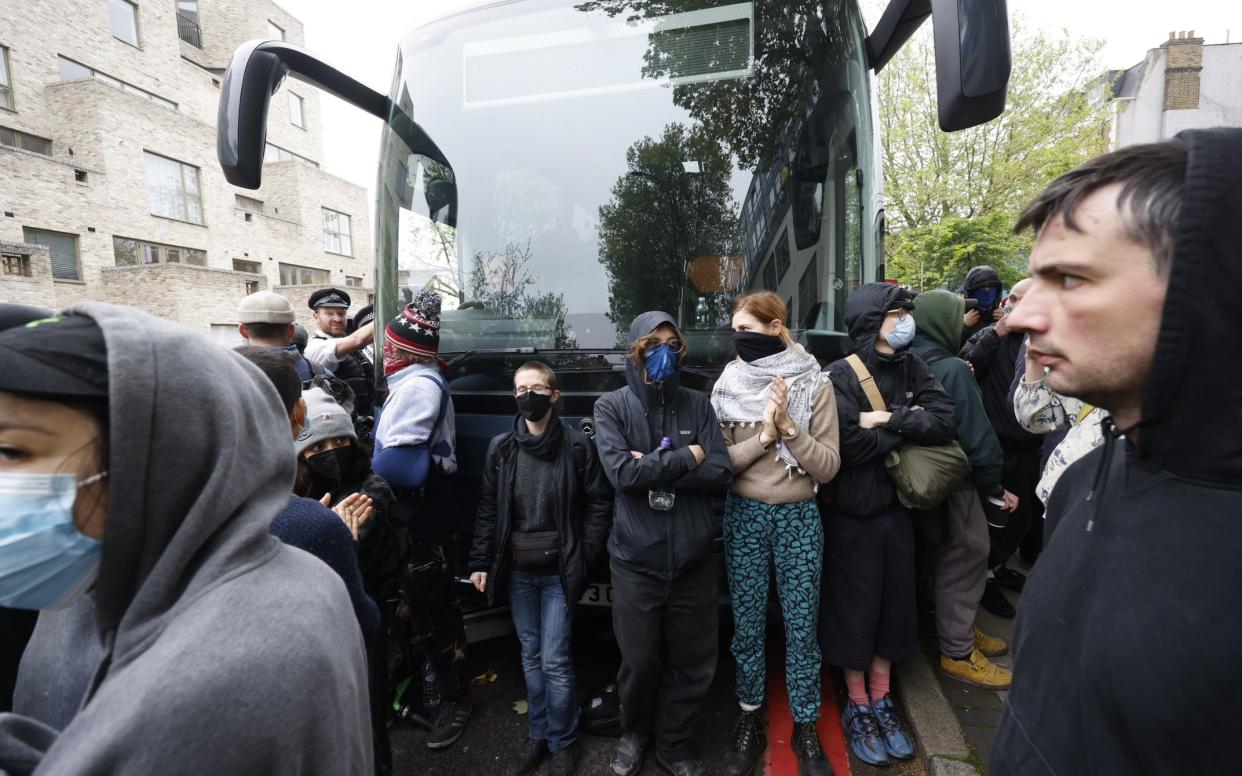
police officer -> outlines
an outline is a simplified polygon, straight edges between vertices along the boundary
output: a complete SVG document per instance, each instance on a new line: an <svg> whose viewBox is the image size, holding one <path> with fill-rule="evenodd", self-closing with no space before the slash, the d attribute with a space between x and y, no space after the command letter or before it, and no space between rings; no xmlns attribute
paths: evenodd
<svg viewBox="0 0 1242 776"><path fill-rule="evenodd" d="M330 287L315 291L309 296L308 305L312 309L317 330L309 339L304 354L311 363L331 371L350 386L355 394L355 415L361 419L373 415L373 375L358 352L374 341L374 325L361 326L351 334L347 334L347 311L351 304L350 294L340 289Z"/></svg>

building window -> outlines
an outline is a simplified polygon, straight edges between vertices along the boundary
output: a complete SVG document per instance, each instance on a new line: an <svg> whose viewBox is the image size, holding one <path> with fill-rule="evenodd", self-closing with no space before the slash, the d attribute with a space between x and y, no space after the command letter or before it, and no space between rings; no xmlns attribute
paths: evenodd
<svg viewBox="0 0 1242 776"><path fill-rule="evenodd" d="M264 202L257 199L241 195L235 195L235 201L236 207L244 211L255 213L264 213Z"/></svg>
<svg viewBox="0 0 1242 776"><path fill-rule="evenodd" d="M202 48L201 30L199 22L198 5L197 0L177 0L177 13L178 31L180 39L198 48Z"/></svg>
<svg viewBox="0 0 1242 776"><path fill-rule="evenodd" d="M0 127L0 146L5 146L13 148L17 148L46 156L52 156L52 141L5 127Z"/></svg>
<svg viewBox="0 0 1242 776"><path fill-rule="evenodd" d="M98 80L108 85L152 102L162 107L172 110L177 110L177 103L164 98L63 56L59 56L58 61L60 77L62 81L85 79L91 79Z"/></svg>
<svg viewBox="0 0 1242 776"><path fill-rule="evenodd" d="M15 110L15 103L12 86L12 80L10 67L9 48L0 45L0 108L4 108L10 110Z"/></svg>
<svg viewBox="0 0 1242 776"><path fill-rule="evenodd" d="M78 235L74 234L29 228L23 228L23 240L27 243L46 246L50 252L53 278L57 280L81 281L82 277L78 245Z"/></svg>
<svg viewBox="0 0 1242 776"><path fill-rule="evenodd" d="M354 276L345 276L345 283L346 287L362 287L362 278Z"/></svg>
<svg viewBox="0 0 1242 776"><path fill-rule="evenodd" d="M212 339L222 346L231 349L246 344L239 331L236 323L230 324L211 324L210 329Z"/></svg>
<svg viewBox="0 0 1242 776"><path fill-rule="evenodd" d="M151 212L156 215L197 224L204 224L199 178L199 168L148 152L144 153Z"/></svg>
<svg viewBox="0 0 1242 776"><path fill-rule="evenodd" d="M282 41L286 40L285 34L285 30L270 20L267 20L267 26L268 38L274 40L278 40Z"/></svg>
<svg viewBox="0 0 1242 776"><path fill-rule="evenodd" d="M232 263L234 271L256 274L261 274L261 266L259 262L255 261L242 260L238 259L233 259Z"/></svg>
<svg viewBox="0 0 1242 776"><path fill-rule="evenodd" d="M788 236L788 230L786 229L780 233L774 248L774 256L778 278L778 282L783 279L790 266L790 252Z"/></svg>
<svg viewBox="0 0 1242 776"><path fill-rule="evenodd" d="M256 293L260 290L260 285L259 281L256 280L252 281L245 281L244 285L245 289L245 293L247 296Z"/></svg>
<svg viewBox="0 0 1242 776"><path fill-rule="evenodd" d="M284 286L293 285L322 285L330 282L330 274L328 270L283 263L279 263L280 284Z"/></svg>
<svg viewBox="0 0 1242 776"><path fill-rule="evenodd" d="M305 128L304 115L304 105L303 98L291 92L289 94L289 108L290 122L295 126L301 128Z"/></svg>
<svg viewBox="0 0 1242 776"><path fill-rule="evenodd" d="M352 256L351 224L349 215L325 208L323 208L324 250L331 253Z"/></svg>
<svg viewBox="0 0 1242 776"><path fill-rule="evenodd" d="M267 142L265 149L264 162L277 162L297 160L307 164L313 167L319 167L318 163L310 159L287 150Z"/></svg>
<svg viewBox="0 0 1242 776"><path fill-rule="evenodd" d="M3 276L31 277L32 273L31 264L29 255L5 253L0 255L0 259L3 263Z"/></svg>
<svg viewBox="0 0 1242 776"><path fill-rule="evenodd" d="M182 263L197 266L206 266L206 254L204 250L162 244L122 237L114 237L114 257L117 266L132 266L163 263Z"/></svg>
<svg viewBox="0 0 1242 776"><path fill-rule="evenodd" d="M137 6L129 0L108 0L108 13L110 28L113 36L135 47L139 46L138 15Z"/></svg>

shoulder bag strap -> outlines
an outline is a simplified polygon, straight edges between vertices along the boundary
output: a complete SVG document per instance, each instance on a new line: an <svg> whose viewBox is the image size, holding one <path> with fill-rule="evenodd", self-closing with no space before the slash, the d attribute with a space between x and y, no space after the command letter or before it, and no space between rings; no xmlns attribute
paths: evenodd
<svg viewBox="0 0 1242 776"><path fill-rule="evenodd" d="M860 358L857 354L851 354L846 359L858 378L859 382L871 405L873 411L887 411L886 404L872 376Z"/></svg>

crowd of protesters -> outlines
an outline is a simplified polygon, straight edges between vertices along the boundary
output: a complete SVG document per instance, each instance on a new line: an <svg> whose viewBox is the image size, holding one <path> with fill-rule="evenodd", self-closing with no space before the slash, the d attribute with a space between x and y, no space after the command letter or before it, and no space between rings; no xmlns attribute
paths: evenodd
<svg viewBox="0 0 1242 776"><path fill-rule="evenodd" d="M735 351L708 395L680 385L688 345L674 318L658 310L636 316L628 331L625 386L595 401L593 439L560 418L560 377L546 362L529 360L513 372L514 424L487 447L468 563L469 582L492 603L508 603L520 647L529 729L514 747L508 773L576 773L580 712L571 646L576 605L598 560L610 559L622 734L608 765L616 776L638 773L648 755L673 776L706 773L692 755L691 729L716 672L719 580L712 547L723 532L738 707L724 767L729 776L757 773L767 746L765 644L771 578L782 615L791 746L803 775L832 773L818 735L823 661L843 669L847 697L840 721L854 756L873 766L914 757L916 747L892 700L893 666L915 655L921 602L936 633L940 670L957 680L1009 692L991 760L997 774L1236 772L1242 681L1234 667L1242 625L1229 596L1241 587L1242 402L1228 345L1239 333L1227 299L1242 288L1242 130L1208 130L1104 155L1056 179L1018 221L1037 233L1027 278L1007 290L993 267L971 268L959 292L864 283L845 300L850 355L825 366L795 341L782 298L767 290L739 297L730 318ZM237 321L246 345L231 353L177 325L128 308L85 302L62 313L0 304L0 703L0 773L391 774L388 722L397 679L415 677L433 715L425 745L443 750L464 735L474 707L465 673L467 638L450 565L458 464L454 406L439 357L440 296L423 290L385 326L377 364L374 309L347 318L350 295L332 287L310 295L317 330L299 347L293 307L282 295L262 291L242 299ZM1015 674L991 662L1010 646L975 626L977 609L1014 617L1005 589L1024 592L1015 630ZM910 492L914 465L929 484Z"/></svg>

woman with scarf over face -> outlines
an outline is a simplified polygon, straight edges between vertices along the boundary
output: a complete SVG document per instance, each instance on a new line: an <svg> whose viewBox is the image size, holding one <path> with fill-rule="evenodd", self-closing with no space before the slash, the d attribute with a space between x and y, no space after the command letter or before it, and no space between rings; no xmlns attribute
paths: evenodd
<svg viewBox="0 0 1242 776"><path fill-rule="evenodd" d="M794 342L786 325L786 305L770 290L738 298L732 317L733 339L739 357L725 367L712 392L712 402L730 455L734 476L726 503L724 519L725 556L735 621L732 651L737 661L737 694L741 708L726 766L729 776L752 773L766 745L761 709L766 684L764 638L770 570L774 565L786 632L786 677L795 728L791 740L802 774L831 774L815 729L820 707L820 653L817 630L823 550L823 530L815 498L819 484L833 479L840 465L835 392L815 358Z"/></svg>

